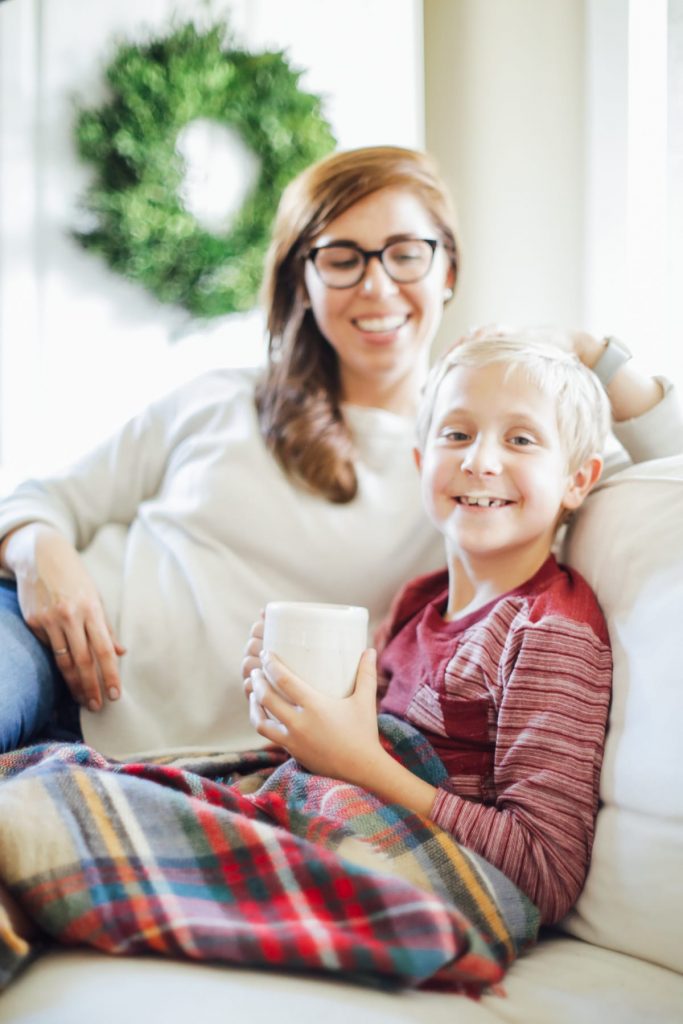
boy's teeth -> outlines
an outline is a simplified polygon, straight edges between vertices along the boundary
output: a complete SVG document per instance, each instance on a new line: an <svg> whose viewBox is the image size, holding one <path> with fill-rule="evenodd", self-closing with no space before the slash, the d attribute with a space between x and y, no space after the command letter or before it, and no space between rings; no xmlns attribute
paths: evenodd
<svg viewBox="0 0 683 1024"><path fill-rule="evenodd" d="M355 321L361 330L380 333L395 330L402 326L406 320L405 316L386 316L386 317L360 318Z"/></svg>
<svg viewBox="0 0 683 1024"><path fill-rule="evenodd" d="M504 505L505 503L504 499L500 499L489 497L479 497L463 496L459 499L464 504L472 506L489 507L498 507Z"/></svg>

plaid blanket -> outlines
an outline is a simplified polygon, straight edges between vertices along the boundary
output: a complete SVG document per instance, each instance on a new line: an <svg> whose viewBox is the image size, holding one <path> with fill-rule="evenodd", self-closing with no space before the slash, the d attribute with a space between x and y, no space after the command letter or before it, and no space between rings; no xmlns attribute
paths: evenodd
<svg viewBox="0 0 683 1024"><path fill-rule="evenodd" d="M475 993L497 984L514 958L535 941L538 925L538 910L500 871L463 847L433 823L398 805L387 805L360 788L308 773L278 749L131 763L109 761L84 745L44 744L0 756L0 879L44 934L44 942L33 946L16 934L0 911L0 989L50 939L65 944L86 944L112 954L150 953L214 962L331 973L360 981L391 986L426 985ZM415 773L437 786L446 779L445 769L426 740L410 726L384 714L379 723L384 745Z"/></svg>

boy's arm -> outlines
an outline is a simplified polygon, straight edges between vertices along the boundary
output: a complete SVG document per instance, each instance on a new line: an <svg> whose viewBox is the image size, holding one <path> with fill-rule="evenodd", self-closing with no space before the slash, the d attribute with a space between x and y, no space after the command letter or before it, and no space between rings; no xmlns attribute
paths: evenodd
<svg viewBox="0 0 683 1024"><path fill-rule="evenodd" d="M519 647L503 661L514 666L505 680L498 718L494 774L495 801L491 806L466 800L444 788L439 790L429 816L462 843L496 865L539 906L544 924L556 921L573 905L583 885L591 853L611 683L611 651L587 624L555 616L530 624L511 636L510 645Z"/></svg>
<svg viewBox="0 0 683 1024"><path fill-rule="evenodd" d="M266 659L265 666L275 691L262 672L256 674L250 709L252 724L263 737L284 747L310 771L360 785L388 802L398 803L430 819L499 868L539 906L544 923L556 922L573 904L582 888L591 852L606 721L611 687L611 654L605 638L599 638L587 624L552 616L511 633L502 665L511 666L503 683L497 730L494 775L495 800L490 805L471 801L445 788L435 789L393 759L379 743L375 706L376 678L373 658L365 653L353 695L341 701L321 694L301 682L274 659ZM286 733L265 715L266 710L286 725Z"/></svg>

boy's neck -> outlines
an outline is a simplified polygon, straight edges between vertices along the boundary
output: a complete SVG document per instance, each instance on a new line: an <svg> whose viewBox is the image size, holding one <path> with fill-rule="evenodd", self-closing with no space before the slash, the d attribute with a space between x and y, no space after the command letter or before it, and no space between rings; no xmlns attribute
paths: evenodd
<svg viewBox="0 0 683 1024"><path fill-rule="evenodd" d="M474 557L460 552L447 550L449 581L448 603L444 618L449 621L470 613L525 583L535 575L551 554L552 544L542 544L532 550L526 549L522 552L511 552L508 556L498 553L489 557Z"/></svg>

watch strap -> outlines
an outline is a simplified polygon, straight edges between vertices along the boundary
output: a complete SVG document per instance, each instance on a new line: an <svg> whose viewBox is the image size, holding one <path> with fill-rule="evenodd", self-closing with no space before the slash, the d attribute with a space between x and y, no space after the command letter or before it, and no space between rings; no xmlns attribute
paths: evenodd
<svg viewBox="0 0 683 1024"><path fill-rule="evenodd" d="M632 358L632 354L623 342L613 336L609 336L605 338L606 344L599 358L592 368L593 372L597 377L605 389L621 367Z"/></svg>

